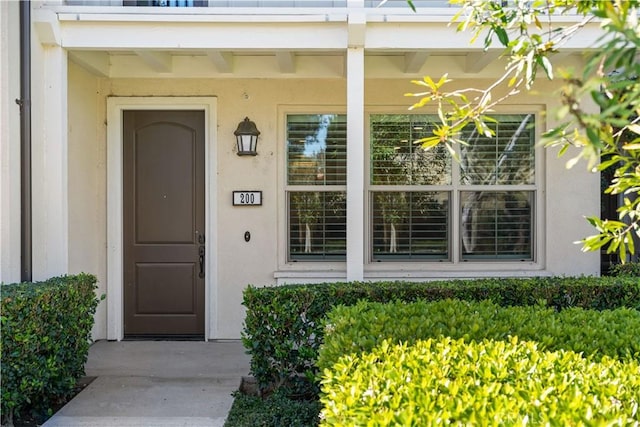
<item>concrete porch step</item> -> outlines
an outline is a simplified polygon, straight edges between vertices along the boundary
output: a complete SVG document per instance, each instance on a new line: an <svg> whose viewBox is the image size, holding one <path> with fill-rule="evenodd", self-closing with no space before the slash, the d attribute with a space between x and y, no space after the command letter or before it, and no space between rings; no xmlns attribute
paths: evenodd
<svg viewBox="0 0 640 427"><path fill-rule="evenodd" d="M85 372L97 378L43 425L46 427L127 427L222 426L233 401L232 393L239 389L242 377L249 373L249 359L239 341L219 342L142 342L98 342L91 347Z"/></svg>

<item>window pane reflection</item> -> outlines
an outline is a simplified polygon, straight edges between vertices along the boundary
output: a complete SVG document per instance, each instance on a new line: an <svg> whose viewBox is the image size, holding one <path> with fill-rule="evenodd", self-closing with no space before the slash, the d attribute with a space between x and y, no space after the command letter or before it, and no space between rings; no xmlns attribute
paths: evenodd
<svg viewBox="0 0 640 427"><path fill-rule="evenodd" d="M289 255L291 260L344 260L346 255L346 192L301 192L295 191L288 193L289 217Z"/></svg>
<svg viewBox="0 0 640 427"><path fill-rule="evenodd" d="M429 120L429 116L423 115L371 115L371 183L375 185L442 185L451 183L451 159L445 147L441 144L428 150L424 150L414 141L432 135L433 127L433 120Z"/></svg>
<svg viewBox="0 0 640 427"><path fill-rule="evenodd" d="M481 259L510 258L524 260L532 260L532 210L534 195L534 191L462 191L461 196L461 234L463 246L463 259Z"/></svg>
<svg viewBox="0 0 640 427"><path fill-rule="evenodd" d="M399 258L406 259L448 259L449 237L449 192L372 192L373 253L371 257L375 260L379 260Z"/></svg>
<svg viewBox="0 0 640 427"><path fill-rule="evenodd" d="M534 180L534 131L533 127L534 117L531 113L524 115L501 115L493 116L499 123L488 123L489 127L495 132L495 136L487 137L479 135L473 126L469 126L461 138L469 143L461 147L461 158L460 167L462 184L473 185L509 185L532 184Z"/></svg>
<svg viewBox="0 0 640 427"><path fill-rule="evenodd" d="M288 115L287 120L287 184L292 185L346 185L346 116L335 114L318 114L314 115Z"/></svg>

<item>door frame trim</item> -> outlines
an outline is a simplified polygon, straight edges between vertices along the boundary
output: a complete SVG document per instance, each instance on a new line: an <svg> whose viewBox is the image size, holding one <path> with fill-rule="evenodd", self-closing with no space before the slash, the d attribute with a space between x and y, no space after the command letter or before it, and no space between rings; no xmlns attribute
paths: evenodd
<svg viewBox="0 0 640 427"><path fill-rule="evenodd" d="M217 97L125 97L109 96L107 100L107 285L107 340L120 340L124 339L123 244L123 142L122 134L123 110L200 110L205 112L205 225L206 235L205 250L207 254L205 269L205 340L218 338L217 308L218 304L217 279L217 257L209 255L216 254L218 232L217 227L216 193L217 183L217 169L215 151L217 139Z"/></svg>

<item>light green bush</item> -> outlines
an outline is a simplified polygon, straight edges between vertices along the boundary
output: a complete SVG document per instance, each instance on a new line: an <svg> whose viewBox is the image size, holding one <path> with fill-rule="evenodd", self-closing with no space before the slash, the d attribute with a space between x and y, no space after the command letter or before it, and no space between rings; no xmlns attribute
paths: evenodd
<svg viewBox="0 0 640 427"><path fill-rule="evenodd" d="M558 312L551 308L540 306L516 307L502 307L490 301L474 302L455 300L444 300L433 302L421 301L410 303L398 301L386 304L362 301L352 306L339 306L328 314L323 345L320 350L317 365L321 371L331 367L342 355L368 352L386 340L395 343L445 336L479 341L483 339L506 340L513 336L539 343L540 348L547 350L568 350L598 357L607 356L618 359L640 358L640 311L626 308L600 311L570 308Z"/></svg>
<svg viewBox="0 0 640 427"><path fill-rule="evenodd" d="M445 425L573 425L638 425L640 418L638 407L640 400L640 366L636 360L619 361L606 357L597 362L570 351L541 352L536 343L517 340L471 342L443 337L417 342L413 345L392 345L386 340L371 352L343 356L322 379L322 426L384 426L391 425L414 426Z"/></svg>

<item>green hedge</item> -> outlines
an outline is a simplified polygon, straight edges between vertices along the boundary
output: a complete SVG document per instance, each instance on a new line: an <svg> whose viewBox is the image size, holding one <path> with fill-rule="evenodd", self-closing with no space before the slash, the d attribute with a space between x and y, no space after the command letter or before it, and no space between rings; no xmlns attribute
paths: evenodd
<svg viewBox="0 0 640 427"><path fill-rule="evenodd" d="M619 276L640 278L640 262L630 262L623 264L616 264L611 267L609 273L613 276Z"/></svg>
<svg viewBox="0 0 640 427"><path fill-rule="evenodd" d="M234 402L225 421L224 427L312 427L318 425L320 408L320 403L318 399L308 400L294 400L282 393L278 392L266 397L251 396L237 392L234 396Z"/></svg>
<svg viewBox="0 0 640 427"><path fill-rule="evenodd" d="M84 375L84 368L90 343L90 335L98 300L95 293L97 277L81 273L80 275L59 277L36 283L9 284L0 286L1 299L0 316L2 331L0 354L2 362L1 406L3 417L10 420L15 412L27 407L49 410L55 401L66 396L72 391L77 379Z"/></svg>
<svg viewBox="0 0 640 427"><path fill-rule="evenodd" d="M572 307L558 312L554 309L541 306L515 307L502 307L490 301L473 302L457 300L443 300L434 302L421 301L410 303L399 302L379 303L362 301L353 306L341 306L328 313L324 343L320 350L317 365L324 374L342 355L365 353L380 345L385 339L394 344L444 336L469 341L480 341L484 339L508 340L512 337L537 342L542 350L567 350L600 359L604 356L622 360L640 358L640 311L626 308L598 311Z"/></svg>
<svg viewBox="0 0 640 427"><path fill-rule="evenodd" d="M460 280L416 283L412 282L389 282L367 283L357 282L314 285L298 285L258 288L249 286L244 292L243 303L247 309L243 334L243 342L251 356L251 370L262 389L274 388L295 383L316 374L315 362L323 337L324 317L335 305L352 305L361 300L384 302L396 300L411 301L422 299L431 301L452 298L466 300L480 300L489 299L502 306L519 305L534 305L539 301L544 301L548 306L559 309L575 306L600 310L621 307L640 308L640 284L637 278L612 277L608 278L554 278Z"/></svg>
<svg viewBox="0 0 640 427"><path fill-rule="evenodd" d="M640 366L636 360L619 361L606 357L597 362L570 351L543 352L533 343L519 340L470 342L443 337L417 342L413 345L391 345L386 341L370 353L343 356L323 380L321 426L375 426L398 425L406 426L455 425L636 425L640 422Z"/></svg>

